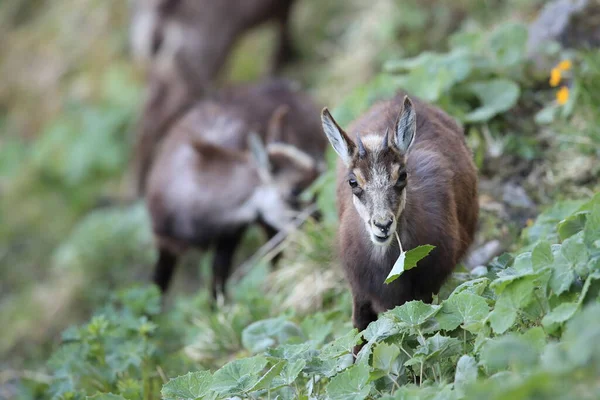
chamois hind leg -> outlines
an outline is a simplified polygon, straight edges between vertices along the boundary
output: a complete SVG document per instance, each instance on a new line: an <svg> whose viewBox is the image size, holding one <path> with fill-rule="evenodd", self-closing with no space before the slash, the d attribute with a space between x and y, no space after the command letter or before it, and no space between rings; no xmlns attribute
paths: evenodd
<svg viewBox="0 0 600 400"><path fill-rule="evenodd" d="M359 295L353 294L353 314L352 318L354 327L361 331L365 330L370 323L377 320L378 314L374 310L371 301L368 300ZM355 358L365 344L359 344L354 347L353 352Z"/></svg>
<svg viewBox="0 0 600 400"><path fill-rule="evenodd" d="M290 15L293 1L287 1L283 7L277 18L278 40L277 46L271 66L271 73L274 74L279 72L283 66L296 58L297 52L292 42L291 34Z"/></svg>
<svg viewBox="0 0 600 400"><path fill-rule="evenodd" d="M211 291L213 301L216 301L219 292L226 298L225 288L226 282L229 276L235 251L242 237L246 227L244 227L230 234L219 237L216 242L216 246L213 261L213 277Z"/></svg>
<svg viewBox="0 0 600 400"><path fill-rule="evenodd" d="M172 279L173 273L177 263L177 254L163 247L159 248L159 256L155 267L153 281L159 288L162 294L166 292Z"/></svg>

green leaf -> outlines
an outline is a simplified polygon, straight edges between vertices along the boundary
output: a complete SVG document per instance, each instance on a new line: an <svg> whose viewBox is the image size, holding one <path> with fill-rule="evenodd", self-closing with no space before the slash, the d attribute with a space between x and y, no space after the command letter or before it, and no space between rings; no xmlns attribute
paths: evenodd
<svg viewBox="0 0 600 400"><path fill-rule="evenodd" d="M422 245L410 250L406 252L401 252L398 258L388 276L385 281L386 285L390 283L397 279L404 271L409 270L417 266L418 261L426 257L435 247L430 245Z"/></svg>
<svg viewBox="0 0 600 400"><path fill-rule="evenodd" d="M476 330L476 325L482 323L489 314L489 306L484 298L475 294L467 292L463 292L452 296L447 300L443 302L441 310L437 313L436 317L441 329L449 331L456 329L460 324L465 329L471 331Z"/></svg>
<svg viewBox="0 0 600 400"><path fill-rule="evenodd" d="M214 373L211 389L222 395L231 395L242 394L246 392L256 385L260 379L259 375L267 364L267 360L262 356L253 356L255 357L235 360L227 364Z"/></svg>
<svg viewBox="0 0 600 400"><path fill-rule="evenodd" d="M399 328L397 323L391 319L392 315L392 312L389 312L382 315L375 321L371 322L365 330L363 334L365 339L370 342L379 341L384 339L399 332Z"/></svg>
<svg viewBox="0 0 600 400"><path fill-rule="evenodd" d="M267 348L286 343L290 338L303 336L302 331L294 324L288 321L284 318L280 317L258 321L251 324L242 332L242 343L247 350L253 353L264 352Z"/></svg>
<svg viewBox="0 0 600 400"><path fill-rule="evenodd" d="M543 240L538 243L534 248L532 252L531 258L532 264L534 270L540 270L544 268L549 267L554 262L554 258L552 254L552 250L550 245L548 241Z"/></svg>
<svg viewBox="0 0 600 400"><path fill-rule="evenodd" d="M435 315L439 311L440 307L439 305L426 304L417 300L415 300L396 307L388 313L402 323L410 327L415 328L424 323Z"/></svg>
<svg viewBox="0 0 600 400"><path fill-rule="evenodd" d="M545 336L543 331L540 327L529 330L525 335L517 335L512 333L496 338L488 340L484 345L481 352L480 361L487 368L490 373L510 368L515 368L519 370L523 370L536 364L538 360L545 343Z"/></svg>
<svg viewBox="0 0 600 400"><path fill-rule="evenodd" d="M583 241L583 233L580 233L565 240L561 246L556 246L553 248L554 252L554 262L552 265L552 275L549 284L554 293L558 295L568 290L575 279L576 273L580 275L587 275L588 271L587 264L589 260L587 249Z"/></svg>
<svg viewBox="0 0 600 400"><path fill-rule="evenodd" d="M373 368L385 372L386 374L391 372L394 365L394 363L400 354L400 348L394 344L379 343L375 349L373 353Z"/></svg>
<svg viewBox="0 0 600 400"><path fill-rule="evenodd" d="M185 375L172 379L163 386L161 392L162 398L166 400L189 400L202 398L204 396L209 392L212 382L212 375L207 371L200 371L198 372L191 372Z"/></svg>
<svg viewBox="0 0 600 400"><path fill-rule="evenodd" d="M564 240L584 230L584 227L586 223L588 212L578 212L562 220L557 226L557 231L561 240Z"/></svg>
<svg viewBox="0 0 600 400"><path fill-rule="evenodd" d="M334 400L362 400L366 398L370 392L371 386L367 383L369 379L369 366L363 363L360 363L349 368L333 378L331 380L327 386L326 389L329 399Z"/></svg>
<svg viewBox="0 0 600 400"><path fill-rule="evenodd" d="M275 378L281 373L284 368L288 363L284 359L274 364L254 385L246 391L253 391L266 390L272 388L272 383ZM282 386L279 382L275 382L273 387L277 387Z"/></svg>
<svg viewBox="0 0 600 400"><path fill-rule="evenodd" d="M427 338L426 341L419 346L414 354L415 357L424 356L426 361L436 361L456 355L461 351L462 345L458 339L450 337L443 336L438 333L432 337Z"/></svg>
<svg viewBox="0 0 600 400"><path fill-rule="evenodd" d="M281 379L281 383L284 385L292 385L300 373L306 365L306 361L302 359L298 359L293 363L288 363L283 370L280 375Z"/></svg>
<svg viewBox="0 0 600 400"><path fill-rule="evenodd" d="M351 352L354 346L360 343L362 339L360 334L357 329L353 329L347 333L343 336L329 343L323 347L319 357L323 360L326 360L336 358L343 355Z"/></svg>
<svg viewBox="0 0 600 400"><path fill-rule="evenodd" d="M476 381L478 376L478 368L476 360L472 356L466 355L462 355L458 361L456 369L455 378L454 384L457 389L461 390L467 385L472 383Z"/></svg>
<svg viewBox="0 0 600 400"><path fill-rule="evenodd" d="M535 286L534 278L530 277L525 277L508 285L499 296L497 300L493 311L488 316L492 329L497 333L503 333L512 326L516 319L518 312L529 304L532 299Z"/></svg>
<svg viewBox="0 0 600 400"><path fill-rule="evenodd" d="M568 302L566 303L562 303L560 304L550 312L542 318L542 323L544 327L550 327L554 325L562 323L570 319L574 315L580 305L576 302Z"/></svg>
<svg viewBox="0 0 600 400"><path fill-rule="evenodd" d="M499 114L509 110L516 104L520 94L520 87L514 82L507 79L494 79L487 81L475 82L468 85L468 90L477 96L481 103L480 107L467 114L463 118L465 122L484 122L489 120Z"/></svg>
<svg viewBox="0 0 600 400"><path fill-rule="evenodd" d="M584 229L584 242L587 246L593 256L599 256L600 254L600 196L597 195L598 201L593 204L590 214L588 215L586 223Z"/></svg>
<svg viewBox="0 0 600 400"><path fill-rule="evenodd" d="M485 290L488 286L490 282L489 278L484 277L480 278L474 279L464 282L455 288L451 295L452 296L465 292L472 293L476 295L482 295Z"/></svg>

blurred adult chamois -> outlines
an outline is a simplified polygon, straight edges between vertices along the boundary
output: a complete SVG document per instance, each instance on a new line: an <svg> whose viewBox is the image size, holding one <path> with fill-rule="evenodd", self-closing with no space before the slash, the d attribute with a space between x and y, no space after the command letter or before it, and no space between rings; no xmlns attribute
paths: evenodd
<svg viewBox="0 0 600 400"><path fill-rule="evenodd" d="M256 222L260 223L271 237L284 228L300 208L299 196L317 177L324 167L324 153L327 142L321 131L318 110L309 98L286 81L270 80L262 83L224 89L213 97L199 102L169 130L150 172L146 196L159 255L155 270L154 281L164 293L167 289L179 256L191 247L203 249L214 245L212 293L214 299L223 290L230 271L235 250L247 225Z"/></svg>
<svg viewBox="0 0 600 400"><path fill-rule="evenodd" d="M440 109L409 98L400 93L391 100L378 103L350 126L348 134L337 124L326 108L322 111L322 125L326 135L339 157L337 172L337 204L340 221L338 239L340 257L353 297L353 325L362 331L382 312L412 300L432 301L432 295L438 291L472 242L478 218L477 173L460 127ZM414 268L403 273L401 277L389 284L383 283L400 253L396 232L405 251L427 243L437 247ZM353 352L359 352L360 345Z"/></svg>
<svg viewBox="0 0 600 400"><path fill-rule="evenodd" d="M236 41L247 31L268 21L276 21L279 34L278 42L271 68L275 73L293 54L290 36L289 16L294 0L135 0L130 34L134 57L148 65L148 88L141 116L138 122L135 161L136 181L138 193L142 194L157 143L172 124L188 110L209 88L222 68Z"/></svg>

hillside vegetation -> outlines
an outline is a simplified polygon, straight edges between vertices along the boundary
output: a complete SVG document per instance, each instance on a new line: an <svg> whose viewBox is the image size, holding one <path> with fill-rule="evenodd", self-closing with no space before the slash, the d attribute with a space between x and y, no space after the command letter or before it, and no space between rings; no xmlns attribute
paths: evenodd
<svg viewBox="0 0 600 400"><path fill-rule="evenodd" d="M533 0L486 1L380 0L374 2L306 0L299 2L293 22L300 57L284 74L297 80L345 126L377 100L390 97L399 87L441 107L466 126L466 137L480 172L480 221L472 255L455 272L431 305L413 301L384 313L362 333L366 343L354 364L350 352L361 336L351 325L351 298L335 256L334 240L337 223L334 193L334 152L328 152L329 170L311 187L323 216L321 222L310 221L286 239L280 267L274 271L265 259L235 273L229 287L231 301L212 311L205 285L209 276L210 253L187 256L164 303L149 281L155 257L148 217L142 202L131 200L132 187L129 170L133 130L143 93L142 73L131 62L127 40L128 18L127 2L112 0L5 0L0 6L0 275L0 398L115 399L478 399L600 399L600 152L600 51L548 47L549 67L541 70L529 61L527 50L528 25L544 2ZM237 81L257 79L264 72L273 37L272 27L263 27L241 41L222 79ZM259 230L250 230L236 259L241 264L265 241Z"/></svg>

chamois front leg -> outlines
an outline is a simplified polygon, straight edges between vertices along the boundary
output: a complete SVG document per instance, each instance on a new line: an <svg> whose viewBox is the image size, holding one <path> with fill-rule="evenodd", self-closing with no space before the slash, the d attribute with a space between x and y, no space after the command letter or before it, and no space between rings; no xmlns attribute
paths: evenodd
<svg viewBox="0 0 600 400"><path fill-rule="evenodd" d="M226 297L225 288L226 282L229 276L235 251L243 235L245 228L244 227L231 234L226 235L219 238L216 243L216 247L213 260L213 277L211 291L213 301L216 301L219 293Z"/></svg>
<svg viewBox="0 0 600 400"><path fill-rule="evenodd" d="M159 256L155 268L154 274L153 281L159 288L162 294L166 292L172 279L173 273L177 263L177 255L173 252L163 247L159 248Z"/></svg>
<svg viewBox="0 0 600 400"><path fill-rule="evenodd" d="M366 329L369 324L377 319L378 315L373 309L371 301L363 298L361 295L353 294L353 325L361 332ZM354 347L353 352L355 358L365 344L359 344Z"/></svg>

